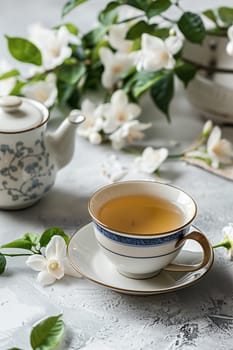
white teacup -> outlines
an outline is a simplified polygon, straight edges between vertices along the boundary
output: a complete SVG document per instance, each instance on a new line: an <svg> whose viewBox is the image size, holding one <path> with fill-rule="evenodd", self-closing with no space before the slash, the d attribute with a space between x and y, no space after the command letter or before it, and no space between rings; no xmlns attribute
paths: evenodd
<svg viewBox="0 0 233 350"><path fill-rule="evenodd" d="M157 274L163 269L174 271L194 271L200 269L207 264L212 254L212 248L208 240L202 233L195 231L189 233L191 225L197 213L197 206L194 200L186 193L180 189L170 185L149 181L126 181L112 184L104 187L94 193L90 199L88 209L92 218L96 239L102 251L116 267L119 272L127 277L141 279L148 278ZM178 254L187 239L192 239L198 242L201 246L203 250L203 258L201 263L197 265L177 265L171 263ZM147 226L150 220L154 223L154 219L153 215L150 217L151 208L144 207L140 208L140 200L144 203L144 197L152 202L156 211L156 203L165 203L160 213L162 220L158 229L150 232ZM124 219L134 214L136 216L132 219L133 225L131 230L129 227L124 227ZM177 212L179 223L175 222L170 214L170 206ZM131 201L128 207L118 206L119 211L114 203L118 202L125 204L127 200ZM144 231L143 216L145 211L145 233ZM113 215L108 217L109 209ZM105 209L106 219L102 214ZM167 204L169 207L169 211L162 212L167 209ZM160 215L156 220L159 224ZM161 229L164 225L168 229ZM112 220L115 224L110 224Z"/></svg>

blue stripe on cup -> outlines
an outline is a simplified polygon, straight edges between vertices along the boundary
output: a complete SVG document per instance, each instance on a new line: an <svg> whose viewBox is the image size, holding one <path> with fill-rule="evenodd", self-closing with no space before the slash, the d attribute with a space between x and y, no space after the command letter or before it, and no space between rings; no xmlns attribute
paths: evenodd
<svg viewBox="0 0 233 350"><path fill-rule="evenodd" d="M187 227L182 229L174 234L166 235L164 237L152 238L146 238L148 239L140 238L133 238L124 236L120 236L109 231L104 228L95 222L94 223L94 224L99 233L100 233L109 239L123 245L138 246L155 246L178 240L182 238L188 232L189 228Z"/></svg>

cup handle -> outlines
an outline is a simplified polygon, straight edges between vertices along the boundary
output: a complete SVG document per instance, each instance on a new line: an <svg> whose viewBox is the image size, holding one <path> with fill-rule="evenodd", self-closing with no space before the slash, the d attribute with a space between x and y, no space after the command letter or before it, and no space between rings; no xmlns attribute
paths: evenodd
<svg viewBox="0 0 233 350"><path fill-rule="evenodd" d="M198 270L202 268L209 262L213 255L213 249L210 243L206 237L205 236L205 235L200 232L196 231L193 231L187 235L177 242L176 247L178 247L182 245L187 239L191 239L197 241L201 246L203 250L203 258L201 263L194 265L170 264L168 265L163 269L169 271L186 272L190 272Z"/></svg>

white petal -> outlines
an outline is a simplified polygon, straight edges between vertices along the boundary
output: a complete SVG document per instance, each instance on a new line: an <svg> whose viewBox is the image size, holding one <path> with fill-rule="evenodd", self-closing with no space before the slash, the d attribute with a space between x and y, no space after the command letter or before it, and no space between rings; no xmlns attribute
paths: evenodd
<svg viewBox="0 0 233 350"><path fill-rule="evenodd" d="M164 46L165 45L162 39L159 38L145 33L141 35L143 36L142 37L141 42L142 50L150 51L159 49L161 50Z"/></svg>
<svg viewBox="0 0 233 350"><path fill-rule="evenodd" d="M102 46L99 50L99 55L101 60L104 65L108 65L111 61L112 62L113 57L113 53L112 52L109 48L103 47Z"/></svg>
<svg viewBox="0 0 233 350"><path fill-rule="evenodd" d="M177 53L182 47L183 41L177 36L172 36L168 37L165 41L165 43L167 47L169 52L173 55Z"/></svg>
<svg viewBox="0 0 233 350"><path fill-rule="evenodd" d="M81 105L81 109L84 114L88 116L92 116L93 115L95 110L95 106L94 103L92 103L89 99L85 99L85 101L84 99Z"/></svg>
<svg viewBox="0 0 233 350"><path fill-rule="evenodd" d="M135 159L135 163L139 168L141 170L149 174L154 173L160 166L167 157L168 155L168 150L165 148L163 148L156 150L151 147L147 147L143 152L141 157L139 157Z"/></svg>
<svg viewBox="0 0 233 350"><path fill-rule="evenodd" d="M226 52L229 54L227 55L233 56L233 42L229 42L226 47Z"/></svg>
<svg viewBox="0 0 233 350"><path fill-rule="evenodd" d="M208 135L212 129L213 127L213 122L211 120L207 120L204 125L203 127L202 134L204 135Z"/></svg>
<svg viewBox="0 0 233 350"><path fill-rule="evenodd" d="M144 56L142 60L142 66L145 71L147 71L152 72L157 71L164 67L164 61L161 60L161 56L159 53L159 51L157 51L155 55L154 51L153 53L149 53Z"/></svg>
<svg viewBox="0 0 233 350"><path fill-rule="evenodd" d="M47 259L53 259L53 258L57 259L64 258L66 255L66 244L64 239L60 236L53 236L49 243L48 244L45 251L45 255Z"/></svg>
<svg viewBox="0 0 233 350"><path fill-rule="evenodd" d="M164 63L164 68L168 69L172 69L175 65L176 61L175 60L172 56L170 56L167 61L168 62Z"/></svg>
<svg viewBox="0 0 233 350"><path fill-rule="evenodd" d="M229 223L227 226L223 227L222 232L222 234L224 235L224 239L226 235L232 240L232 245L233 243L233 223Z"/></svg>
<svg viewBox="0 0 233 350"><path fill-rule="evenodd" d="M130 103L126 108L126 112L129 117L128 119L131 120L136 118L140 115L141 111L141 110L140 106L134 103Z"/></svg>
<svg viewBox="0 0 233 350"><path fill-rule="evenodd" d="M123 24L112 25L110 26L109 31L109 42L112 47L117 50L124 52L129 52L132 47L132 41L124 39L128 30L129 29L127 24L125 23L121 23Z"/></svg>
<svg viewBox="0 0 233 350"><path fill-rule="evenodd" d="M53 284L56 280L57 279L46 271L43 271L39 273L37 277L37 281L42 285L44 286L47 285Z"/></svg>
<svg viewBox="0 0 233 350"><path fill-rule="evenodd" d="M220 141L221 137L221 129L217 126L215 126L212 130L207 142L207 148L208 152L211 151L212 151L213 147Z"/></svg>
<svg viewBox="0 0 233 350"><path fill-rule="evenodd" d="M113 85L115 81L115 76L112 71L111 69L106 68L103 73L101 79L102 85L106 88L111 88Z"/></svg>
<svg viewBox="0 0 233 350"><path fill-rule="evenodd" d="M26 261L26 265L33 269L33 270L38 271L42 271L46 269L47 263L45 257L41 255L37 254L36 254L28 257Z"/></svg>
<svg viewBox="0 0 233 350"><path fill-rule="evenodd" d="M114 92L111 98L111 103L117 106L117 108L120 104L120 106L124 106L128 104L128 98L126 94L123 90L118 90Z"/></svg>
<svg viewBox="0 0 233 350"><path fill-rule="evenodd" d="M97 132L91 132L89 135L89 139L90 143L95 144L101 144L102 140L102 139L101 135Z"/></svg>

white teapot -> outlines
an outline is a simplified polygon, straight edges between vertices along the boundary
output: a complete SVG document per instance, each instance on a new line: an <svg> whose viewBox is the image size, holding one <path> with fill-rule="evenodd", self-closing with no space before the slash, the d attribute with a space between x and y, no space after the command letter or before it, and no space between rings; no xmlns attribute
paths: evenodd
<svg viewBox="0 0 233 350"><path fill-rule="evenodd" d="M49 112L47 108L39 102L25 98L14 96L6 96L0 98L0 208L5 209L17 209L24 208L31 205L37 201L49 191L54 184L57 171L63 167L71 160L74 150L76 126L85 120L78 110L73 110L67 118L62 123L55 132L45 135L45 131L49 117Z"/></svg>

